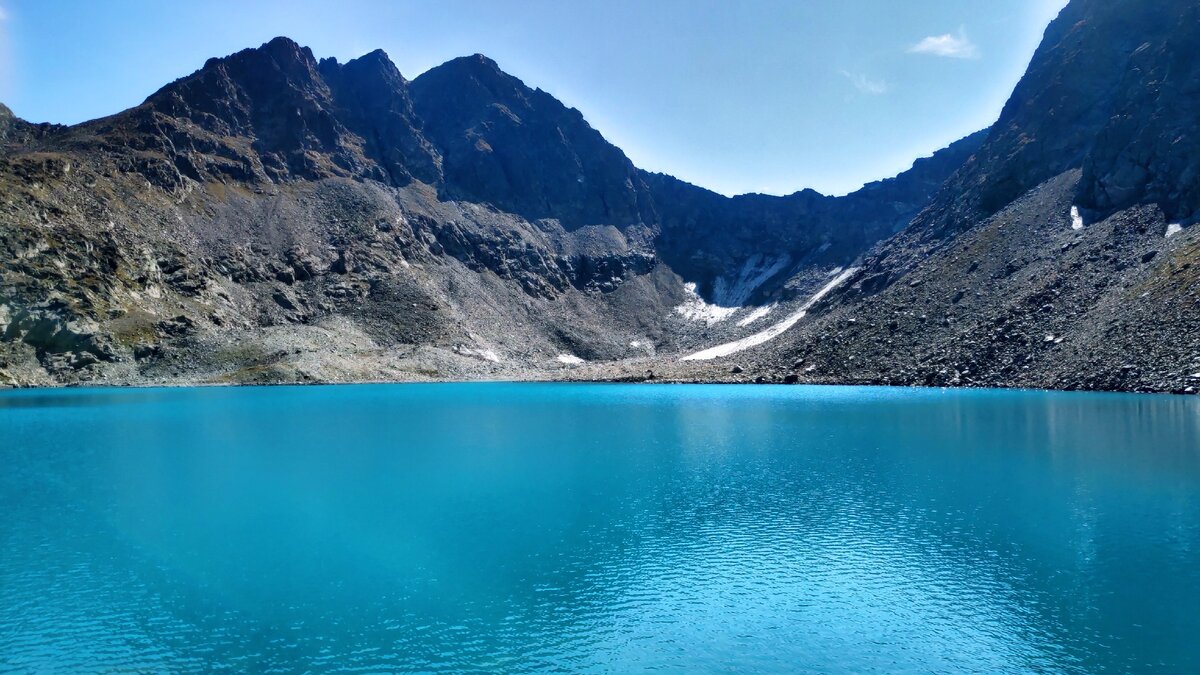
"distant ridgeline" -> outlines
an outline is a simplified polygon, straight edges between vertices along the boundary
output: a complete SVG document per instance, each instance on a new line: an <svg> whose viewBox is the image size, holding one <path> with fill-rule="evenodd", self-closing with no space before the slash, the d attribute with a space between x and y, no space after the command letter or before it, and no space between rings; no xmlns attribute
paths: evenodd
<svg viewBox="0 0 1200 675"><path fill-rule="evenodd" d="M1073 0L1054 22L996 124L915 163L910 170L840 198L805 190L786 196L722 196L662 174L642 172L574 110L478 55L452 60L408 82L381 50L340 65L284 38L208 62L128 111L71 127L28 123L0 111L0 384L278 382L495 378L562 378L844 382L1190 391L1200 384L1200 251L1192 221L1200 210L1200 138L1197 133L1200 7L1183 1Z"/></svg>

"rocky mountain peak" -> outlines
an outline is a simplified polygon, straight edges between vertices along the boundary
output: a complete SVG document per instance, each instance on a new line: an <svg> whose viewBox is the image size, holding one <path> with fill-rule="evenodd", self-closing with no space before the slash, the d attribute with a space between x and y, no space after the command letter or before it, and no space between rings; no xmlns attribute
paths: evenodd
<svg viewBox="0 0 1200 675"><path fill-rule="evenodd" d="M134 137L121 139L121 144L133 148L166 146L179 173L198 179L219 175L250 181L281 181L339 176L369 178L401 186L415 179L437 184L441 177L438 154L420 133L404 77L381 49L342 64L331 58L316 61L310 49L282 36L261 46L207 61L201 69L158 90L138 109L118 117L112 128L132 132Z"/></svg>
<svg viewBox="0 0 1200 675"><path fill-rule="evenodd" d="M0 103L0 141L5 140L8 134L8 131L14 120L17 119L10 109L2 103Z"/></svg>
<svg viewBox="0 0 1200 675"><path fill-rule="evenodd" d="M490 107L503 106L509 115L519 122L522 114L531 114L538 103L553 108L549 101L533 101L535 92L518 79L500 70L496 63L487 57L478 54L473 56L456 58L433 68L417 77L412 83L412 93L430 127L453 128L479 125Z"/></svg>
<svg viewBox="0 0 1200 675"><path fill-rule="evenodd" d="M209 95L215 105L228 104L239 98L274 97L288 90L303 92L307 97L322 98L320 78L317 71L318 64L309 48L303 47L287 37L278 37L258 47L246 49L225 57L209 59L201 69L162 88L146 101L153 105L169 105L172 100L182 101L192 106L203 104L204 95Z"/></svg>
<svg viewBox="0 0 1200 675"><path fill-rule="evenodd" d="M512 77L500 68L496 61L480 53L454 58L430 70L427 74L434 77L447 73L453 73L455 78L472 78L482 83L490 82L495 83L505 81Z"/></svg>
<svg viewBox="0 0 1200 675"><path fill-rule="evenodd" d="M142 109L177 125L180 143L205 154L229 155L221 146L240 146L248 139L256 154L240 158L241 164L249 164L247 172L278 180L288 176L321 177L359 170L361 163L344 127L334 114L330 90L318 72L318 65L310 50L286 38L277 38L261 46L218 59L210 59L202 69L163 88L148 98ZM190 125L200 128L202 135L190 130ZM193 166L188 173L199 173L200 169Z"/></svg>
<svg viewBox="0 0 1200 675"><path fill-rule="evenodd" d="M347 74L361 80L368 81L390 93L402 92L406 97L408 82L383 49L377 49L357 58L349 60L346 64L340 66L334 58L322 59L320 63L320 70L324 75L332 71L335 66Z"/></svg>
<svg viewBox="0 0 1200 675"><path fill-rule="evenodd" d="M269 41L257 49L243 50L242 54L257 52L271 58L278 64L293 64L302 65L309 68L317 64L310 48L300 45L290 38L283 36L279 36Z"/></svg>
<svg viewBox="0 0 1200 675"><path fill-rule="evenodd" d="M414 179L430 184L439 184L442 179L440 154L420 130L422 125L414 110L408 82L382 50L377 50L339 66L332 60L322 61L321 71L332 91L342 121L362 140L364 153L381 167L386 175L385 181L400 186Z"/></svg>
<svg viewBox="0 0 1200 675"><path fill-rule="evenodd" d="M1119 3L1124 11L1116 15L1102 14L1100 6L1093 9L1104 23L1100 37L1121 46L1121 66L1098 138L1082 163L1083 173L1078 196L1080 205L1100 213L1108 213L1137 204L1156 204L1170 220L1188 220L1200 215L1200 135L1195 131L1196 110L1200 108L1200 60L1195 59L1195 46L1200 39L1200 4L1183 0L1148 3L1127 1Z"/></svg>
<svg viewBox="0 0 1200 675"><path fill-rule="evenodd" d="M446 196L485 201L530 218L556 218L569 227L591 224L627 225L655 221L646 187L637 170L620 149L607 142L581 115L542 90L530 88L519 79L502 71L493 60L478 54L449 61L413 79L411 90L416 112L424 122L424 134L442 151Z"/></svg>
<svg viewBox="0 0 1200 675"><path fill-rule="evenodd" d="M1193 177L1200 171L1200 140L1194 132L1194 111L1200 104L1200 96L1194 84L1200 77L1200 63L1190 55L1200 35L1200 6L1190 0L1167 0L1151 3L1134 0L1074 0L1051 22L1028 67L976 155L943 188L931 206L917 221L917 229L935 238L954 233L1000 210L1024 193L1064 171L1083 168L1084 175L1078 187L1077 205L1100 215L1141 203L1155 203L1171 218L1185 217L1200 211L1200 191Z"/></svg>

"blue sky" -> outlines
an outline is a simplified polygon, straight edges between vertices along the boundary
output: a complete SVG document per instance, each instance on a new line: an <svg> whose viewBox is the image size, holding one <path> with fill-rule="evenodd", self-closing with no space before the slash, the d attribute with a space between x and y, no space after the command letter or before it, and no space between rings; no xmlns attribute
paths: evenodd
<svg viewBox="0 0 1200 675"><path fill-rule="evenodd" d="M163 84L198 69L209 56L225 55L284 34L312 48L316 56L345 60L382 47L409 79L449 58L479 52L494 58L504 70L580 109L590 122L643 168L662 171L726 194L749 192L784 194L806 187L837 195L906 169L913 160L993 122L1036 47L1044 29L1066 0L840 0L834 1L584 0L318 0L196 0L160 1L0 0L0 99L26 120L71 123L106 115L137 104Z"/></svg>

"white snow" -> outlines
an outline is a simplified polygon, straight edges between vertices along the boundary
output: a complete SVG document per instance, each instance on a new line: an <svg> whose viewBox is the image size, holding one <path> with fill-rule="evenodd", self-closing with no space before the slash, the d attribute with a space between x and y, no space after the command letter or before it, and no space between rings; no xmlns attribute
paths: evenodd
<svg viewBox="0 0 1200 675"><path fill-rule="evenodd" d="M1182 231L1182 225L1179 223L1172 223L1168 225L1165 233L1165 237L1168 238Z"/></svg>
<svg viewBox="0 0 1200 675"><path fill-rule="evenodd" d="M738 327L745 327L770 313L776 306L776 303L772 303L772 304L756 308L752 312L742 319L737 322Z"/></svg>
<svg viewBox="0 0 1200 675"><path fill-rule="evenodd" d="M709 325L723 321L742 308L756 289L787 266L791 260L787 255L771 260L759 254L747 259L740 269L736 278L728 282L725 277L718 277L714 282L712 303L705 301L696 291L697 287L694 282L685 283L685 290L689 296L685 302L675 308L677 312L692 321L703 321Z"/></svg>
<svg viewBox="0 0 1200 675"><path fill-rule="evenodd" d="M755 308L748 314L737 322L738 327L745 327L764 317L774 310L778 305L778 303L771 303L771 304ZM839 266L830 270L827 274L828 277L834 277L843 272L844 268ZM828 244L824 246L827 248Z"/></svg>
<svg viewBox="0 0 1200 675"><path fill-rule="evenodd" d="M653 340L643 339L630 341L629 346L630 348L638 351L639 353L651 356L655 355L655 346Z"/></svg>
<svg viewBox="0 0 1200 675"><path fill-rule="evenodd" d="M727 283L724 277L720 277L715 280L713 292L716 303L722 306L743 306L755 290L773 276L782 270L789 262L789 258L785 256L778 258L773 261L766 260L760 255L755 255L748 259L743 265L736 280L731 284Z"/></svg>
<svg viewBox="0 0 1200 675"><path fill-rule="evenodd" d="M1081 230L1084 226L1083 218L1078 207L1076 206L1072 206L1070 212L1071 222L1071 229L1076 230Z"/></svg>
<svg viewBox="0 0 1200 675"><path fill-rule="evenodd" d="M478 357L488 361L499 363L501 360L498 354L493 349L487 348L473 348L459 347L458 352L464 355Z"/></svg>
<svg viewBox="0 0 1200 675"><path fill-rule="evenodd" d="M806 315L806 312L826 295L853 275L860 268L849 268L839 274L813 295L797 310L781 321L764 330L739 340L723 344L682 357L682 361L695 360L707 360L719 357L727 356L764 343L787 331Z"/></svg>
<svg viewBox="0 0 1200 675"><path fill-rule="evenodd" d="M721 322L740 309L740 307L724 307L705 301L696 291L697 285L693 282L686 282L683 287L688 297L683 303L676 307L675 311L682 315L685 319L692 321L702 321L709 325Z"/></svg>
<svg viewBox="0 0 1200 675"><path fill-rule="evenodd" d="M556 360L561 363L568 365L577 365L585 363L584 359L581 358L572 354L563 353L556 356Z"/></svg>

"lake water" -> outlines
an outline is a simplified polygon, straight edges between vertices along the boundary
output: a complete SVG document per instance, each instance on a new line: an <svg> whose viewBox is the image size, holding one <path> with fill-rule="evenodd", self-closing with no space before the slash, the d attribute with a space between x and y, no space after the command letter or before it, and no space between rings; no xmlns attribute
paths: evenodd
<svg viewBox="0 0 1200 675"><path fill-rule="evenodd" d="M271 388L16 391L0 394L0 670L107 671L545 670L958 671L1200 670L1200 399L1163 396L833 387L450 384Z"/></svg>

